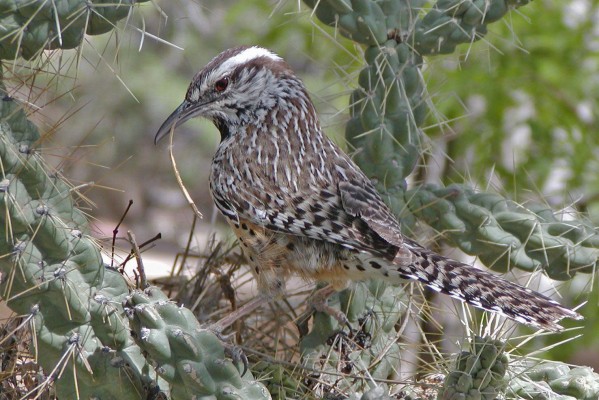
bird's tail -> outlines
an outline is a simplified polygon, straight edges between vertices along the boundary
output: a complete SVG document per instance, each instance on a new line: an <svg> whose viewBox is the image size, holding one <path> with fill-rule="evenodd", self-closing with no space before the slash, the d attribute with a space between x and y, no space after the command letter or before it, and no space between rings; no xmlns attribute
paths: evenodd
<svg viewBox="0 0 599 400"><path fill-rule="evenodd" d="M574 311L562 306L557 302L537 292L506 280L494 274L442 256L424 248L415 243L407 242L408 249L412 254L412 262L408 265L400 263L396 264L396 274L405 279L410 279L419 281L435 291L443 293L479 308L492 312L498 313L521 323L553 331L560 331L564 328L557 323L563 318L582 319L581 315Z"/></svg>

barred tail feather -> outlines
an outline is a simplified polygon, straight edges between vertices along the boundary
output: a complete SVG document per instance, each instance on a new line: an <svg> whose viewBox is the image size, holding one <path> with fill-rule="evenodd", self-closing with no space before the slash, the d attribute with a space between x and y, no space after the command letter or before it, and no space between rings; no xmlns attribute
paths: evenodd
<svg viewBox="0 0 599 400"><path fill-rule="evenodd" d="M580 314L562 306L557 302L537 292L506 280L489 272L449 259L416 245L409 248L413 255L413 260L410 265L397 265L397 274L404 279L411 279L419 281L435 291L440 292L484 310L501 314L518 322L553 331L560 331L564 328L557 323L564 318L579 320L583 318Z"/></svg>

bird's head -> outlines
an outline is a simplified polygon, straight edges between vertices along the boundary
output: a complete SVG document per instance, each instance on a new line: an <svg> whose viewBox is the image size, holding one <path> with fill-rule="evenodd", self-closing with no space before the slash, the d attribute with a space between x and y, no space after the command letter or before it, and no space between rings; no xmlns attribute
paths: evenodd
<svg viewBox="0 0 599 400"><path fill-rule="evenodd" d="M284 87L285 77L293 77L293 72L283 59L269 50L257 46L249 47L244 46L226 50L209 62L193 79L187 91L185 100L167 119L162 125L155 136L156 143L170 132L174 128L195 117L204 117L212 120L219 129L223 137L227 136L232 126L246 124L250 121L255 122L266 115L268 111L275 107L279 100L289 94Z"/></svg>

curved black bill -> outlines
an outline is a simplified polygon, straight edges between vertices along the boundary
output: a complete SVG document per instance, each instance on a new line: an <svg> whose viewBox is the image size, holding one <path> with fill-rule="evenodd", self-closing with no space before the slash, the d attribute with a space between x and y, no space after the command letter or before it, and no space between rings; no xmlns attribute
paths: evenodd
<svg viewBox="0 0 599 400"><path fill-rule="evenodd" d="M156 145L159 141L170 133L171 129L175 129L176 127L197 115L201 109L201 105L193 104L185 100L165 121L161 126L155 136L154 141Z"/></svg>

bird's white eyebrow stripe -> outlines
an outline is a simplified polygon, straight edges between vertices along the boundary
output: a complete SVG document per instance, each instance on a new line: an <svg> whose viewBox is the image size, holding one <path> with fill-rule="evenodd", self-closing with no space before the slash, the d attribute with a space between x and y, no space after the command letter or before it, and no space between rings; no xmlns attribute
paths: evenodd
<svg viewBox="0 0 599 400"><path fill-rule="evenodd" d="M271 51L260 47L254 46L243 50L238 54L230 58L220 65L219 70L223 71L226 70L231 70L237 66L245 63L253 59L264 57L270 58L274 61L279 61L283 59Z"/></svg>

